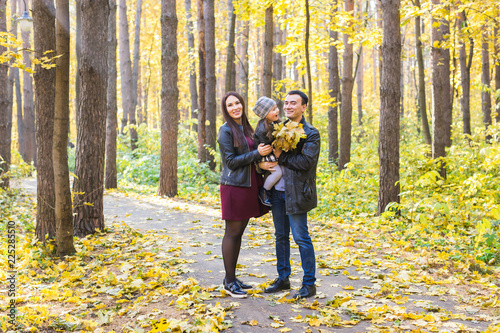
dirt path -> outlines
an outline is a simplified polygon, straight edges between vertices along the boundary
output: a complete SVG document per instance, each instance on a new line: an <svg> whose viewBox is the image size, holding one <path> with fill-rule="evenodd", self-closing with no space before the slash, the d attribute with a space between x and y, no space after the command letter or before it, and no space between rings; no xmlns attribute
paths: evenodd
<svg viewBox="0 0 500 333"><path fill-rule="evenodd" d="M282 327L292 329L288 332L345 332L426 330L453 332L468 332L483 331L494 322L499 320L498 308L483 307L471 299L492 296L491 289L482 289L476 282L474 291L469 290L473 284L453 280L453 276L448 276L447 280L437 281L436 275L429 275L418 268L425 264L425 258L403 256L397 251L380 245L377 251L368 246L374 239L356 230L331 229L325 236L325 224L310 221L310 228L316 250L318 266L317 271L318 296L299 303L290 303L280 300L283 296L290 297L288 293L269 295L260 293L246 299L237 300L230 297L216 298L210 301L232 309L227 313L234 326L225 332L279 332ZM107 192L104 201L106 223L125 223L132 227L145 231L165 232L182 248L183 258L191 261L187 275L196 279L202 288L215 288L221 284L224 274L220 247L223 234L223 222L218 209L171 199L124 194L119 192ZM265 218L251 221L244 236L238 271L242 280L253 285L256 290L262 289L265 283L276 277L272 223L269 214ZM294 290L300 287L302 273L298 248L293 245L292 252L293 269L291 280ZM313 318L327 318L329 313L324 310L332 311L331 323L337 320L339 327L315 326ZM16 185L31 193L35 193L36 185L34 180L28 179ZM355 320L367 313L374 314L354 325L348 325L348 320ZM324 307L325 301L337 299L339 304L330 308ZM400 318L403 312L409 314L405 320L390 320L391 316ZM345 243L345 235L358 241L350 244ZM213 295L221 295L216 289ZM309 316L308 323L302 320Z"/></svg>

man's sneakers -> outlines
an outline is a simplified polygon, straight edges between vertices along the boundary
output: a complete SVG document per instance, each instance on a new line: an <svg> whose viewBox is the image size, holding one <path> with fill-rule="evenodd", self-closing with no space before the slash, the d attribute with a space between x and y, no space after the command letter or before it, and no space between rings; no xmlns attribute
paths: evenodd
<svg viewBox="0 0 500 333"><path fill-rule="evenodd" d="M284 279L277 278L271 283L272 284L263 291L266 293L273 293L281 291L290 289L290 282L288 278Z"/></svg>
<svg viewBox="0 0 500 333"><path fill-rule="evenodd" d="M316 287L313 283L313 285L302 285L298 292L298 293L295 294L293 298L295 299L308 298L316 295Z"/></svg>
<svg viewBox="0 0 500 333"><path fill-rule="evenodd" d="M225 291L233 297L236 298L245 298L248 296L247 292L242 289L242 288L246 289L250 289L252 287L249 285L245 284L239 280L237 278L234 282L227 283L225 279L223 281L223 287Z"/></svg>
<svg viewBox="0 0 500 333"><path fill-rule="evenodd" d="M270 207L272 206L271 201L271 196L270 191L267 190L263 187L259 189L259 193L258 196L262 204L266 206Z"/></svg>

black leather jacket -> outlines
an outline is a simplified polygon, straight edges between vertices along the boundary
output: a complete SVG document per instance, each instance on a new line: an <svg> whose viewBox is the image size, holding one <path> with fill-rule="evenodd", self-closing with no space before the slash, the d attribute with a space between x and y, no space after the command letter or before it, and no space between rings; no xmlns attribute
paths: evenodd
<svg viewBox="0 0 500 333"><path fill-rule="evenodd" d="M257 149L250 151L247 143L239 147L234 147L233 138L233 134L230 127L225 123L219 128L218 141L221 155L222 165L222 173L220 179L220 184L227 185L245 187L251 187L251 164L260 160L261 157Z"/></svg>
<svg viewBox="0 0 500 333"><path fill-rule="evenodd" d="M316 173L320 150L320 136L318 130L304 120L303 116L301 122L303 124L303 128L307 136L305 139L301 139L296 148L292 151L282 153L279 158L278 162L282 169L285 182L285 200L286 214L301 214L309 211L317 206Z"/></svg>

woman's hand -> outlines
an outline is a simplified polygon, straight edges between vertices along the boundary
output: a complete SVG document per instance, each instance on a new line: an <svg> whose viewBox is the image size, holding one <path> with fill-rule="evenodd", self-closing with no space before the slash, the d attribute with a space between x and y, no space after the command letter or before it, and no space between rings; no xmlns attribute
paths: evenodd
<svg viewBox="0 0 500 333"><path fill-rule="evenodd" d="M260 162L258 165L261 169L269 171L275 171L274 166L275 166L279 163L275 162Z"/></svg>
<svg viewBox="0 0 500 333"><path fill-rule="evenodd" d="M269 154L273 151L273 149L271 145L264 145L262 142L258 147L257 149L259 153L261 156L265 156Z"/></svg>

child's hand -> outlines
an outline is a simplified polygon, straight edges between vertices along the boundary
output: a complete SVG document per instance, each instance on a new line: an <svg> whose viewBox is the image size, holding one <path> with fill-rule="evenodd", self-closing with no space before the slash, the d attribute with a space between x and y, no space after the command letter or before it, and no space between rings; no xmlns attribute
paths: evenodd
<svg viewBox="0 0 500 333"><path fill-rule="evenodd" d="M280 154L281 156L282 151L283 150L279 148L275 148L273 149L274 155L277 157L275 158L279 158Z"/></svg>
<svg viewBox="0 0 500 333"><path fill-rule="evenodd" d="M265 156L269 154L273 151L273 149L271 145L264 145L262 142L258 147L257 149L259 153L261 156Z"/></svg>

